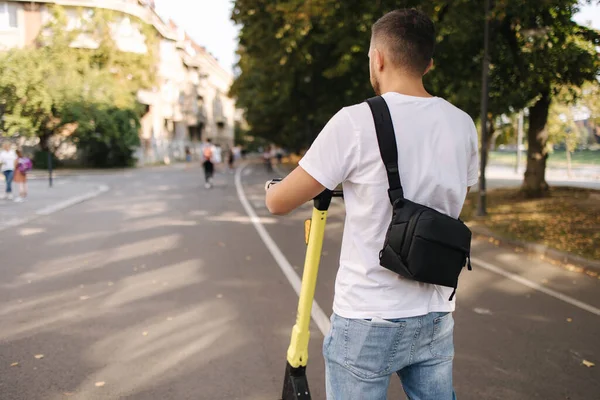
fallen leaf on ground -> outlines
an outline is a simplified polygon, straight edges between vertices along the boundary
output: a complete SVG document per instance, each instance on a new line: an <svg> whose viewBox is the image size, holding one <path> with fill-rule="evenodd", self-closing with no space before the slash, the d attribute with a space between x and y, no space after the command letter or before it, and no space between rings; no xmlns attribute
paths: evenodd
<svg viewBox="0 0 600 400"><path fill-rule="evenodd" d="M38 354L34 356L36 359L43 359L44 357L44 355L42 354Z"/></svg>
<svg viewBox="0 0 600 400"><path fill-rule="evenodd" d="M491 310L483 308L474 308L473 311L478 314L483 315L492 315L492 314Z"/></svg>
<svg viewBox="0 0 600 400"><path fill-rule="evenodd" d="M145 330L142 334L143 336L147 336L148 334L147 330L146 332Z"/></svg>
<svg viewBox="0 0 600 400"><path fill-rule="evenodd" d="M20 364L17 362L12 363L10 366L13 367L17 366Z"/></svg>
<svg viewBox="0 0 600 400"><path fill-rule="evenodd" d="M112 282L108 282L108 286L112 286L115 284Z"/></svg>
<svg viewBox="0 0 600 400"><path fill-rule="evenodd" d="M572 318L567 318L566 321L568 322L572 322L573 321Z"/></svg>
<svg viewBox="0 0 600 400"><path fill-rule="evenodd" d="M224 296L221 294L217 294L216 298L217 296L217 298L221 298Z"/></svg>
<svg viewBox="0 0 600 400"><path fill-rule="evenodd" d="M542 283L547 284L548 283L548 279L544 279L543 278Z"/></svg>
<svg viewBox="0 0 600 400"><path fill-rule="evenodd" d="M584 359L582 362L582 364L589 368L596 366L594 365L596 364L592 362Z"/></svg>
<svg viewBox="0 0 600 400"><path fill-rule="evenodd" d="M96 382L95 385L97 387L102 387L106 384L105 383L104 381L98 381L100 382Z"/></svg>
<svg viewBox="0 0 600 400"><path fill-rule="evenodd" d="M89 296L80 296L80 300L86 300L90 298Z"/></svg>

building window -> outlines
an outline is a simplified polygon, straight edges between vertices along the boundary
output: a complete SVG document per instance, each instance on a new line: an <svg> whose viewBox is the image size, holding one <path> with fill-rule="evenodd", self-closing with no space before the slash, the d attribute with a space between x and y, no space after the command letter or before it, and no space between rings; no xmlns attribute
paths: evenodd
<svg viewBox="0 0 600 400"><path fill-rule="evenodd" d="M17 5L12 3L0 2L0 30L4 30L9 29L16 28L18 27L17 22Z"/></svg>

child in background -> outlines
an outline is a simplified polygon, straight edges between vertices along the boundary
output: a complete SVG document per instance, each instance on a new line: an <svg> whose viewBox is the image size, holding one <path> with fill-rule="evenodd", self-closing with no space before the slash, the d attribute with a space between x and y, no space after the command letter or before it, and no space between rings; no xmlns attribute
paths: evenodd
<svg viewBox="0 0 600 400"><path fill-rule="evenodd" d="M13 182L19 185L19 196L15 198L15 202L23 202L27 195L27 172L31 170L32 166L32 161L28 158L23 156L21 149L16 151L17 158L15 162L14 175Z"/></svg>

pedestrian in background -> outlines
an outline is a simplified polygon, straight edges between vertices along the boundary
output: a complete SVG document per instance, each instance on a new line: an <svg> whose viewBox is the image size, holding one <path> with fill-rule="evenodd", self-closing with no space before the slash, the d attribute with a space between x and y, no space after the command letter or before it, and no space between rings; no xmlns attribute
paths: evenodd
<svg viewBox="0 0 600 400"><path fill-rule="evenodd" d="M31 170L32 166L32 163L30 159L24 156L21 150L16 150L17 159L15 162L13 183L19 184L19 196L15 198L15 202L23 202L27 196L27 172Z"/></svg>
<svg viewBox="0 0 600 400"><path fill-rule="evenodd" d="M212 185L214 170L214 163L215 147L212 143L212 140L209 138L203 147L202 152L203 166L205 177L205 188L210 189Z"/></svg>
<svg viewBox="0 0 600 400"><path fill-rule="evenodd" d="M5 181L5 193L2 198L10 200L12 199L12 183L14 172L15 163L17 159L17 155L15 151L11 149L11 145L8 141L3 144L3 149L0 153L0 161L2 174L4 175Z"/></svg>
<svg viewBox="0 0 600 400"><path fill-rule="evenodd" d="M229 147L228 150L227 154L229 170L232 171L234 170L235 156L234 152L232 147Z"/></svg>
<svg viewBox="0 0 600 400"><path fill-rule="evenodd" d="M266 169L267 173L271 173L273 171L272 162L272 151L271 146L267 146L264 151L263 154L263 159Z"/></svg>

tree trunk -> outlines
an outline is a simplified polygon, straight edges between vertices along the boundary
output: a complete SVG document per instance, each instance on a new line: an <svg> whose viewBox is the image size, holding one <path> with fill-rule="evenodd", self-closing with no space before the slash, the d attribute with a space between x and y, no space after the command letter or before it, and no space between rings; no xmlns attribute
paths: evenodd
<svg viewBox="0 0 600 400"><path fill-rule="evenodd" d="M546 126L550 104L551 100L549 90L545 90L541 95L540 99L529 110L529 118L527 164L522 189L528 197L542 197L548 190L548 185L545 179L545 172L548 153L546 148L548 137L548 133Z"/></svg>

